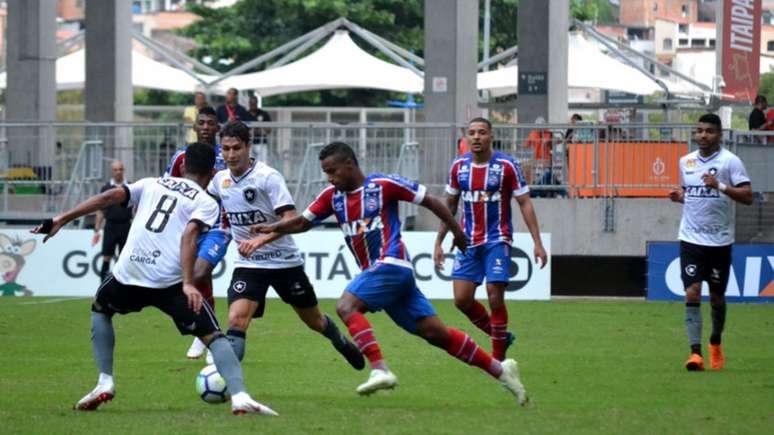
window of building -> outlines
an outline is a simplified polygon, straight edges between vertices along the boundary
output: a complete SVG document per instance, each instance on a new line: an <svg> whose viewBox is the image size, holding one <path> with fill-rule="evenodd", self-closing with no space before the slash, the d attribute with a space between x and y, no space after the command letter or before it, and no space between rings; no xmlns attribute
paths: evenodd
<svg viewBox="0 0 774 435"><path fill-rule="evenodd" d="M670 38L665 38L663 41L663 50L672 50L673 48L673 40Z"/></svg>
<svg viewBox="0 0 774 435"><path fill-rule="evenodd" d="M774 51L774 40L771 40L767 42L767 51L772 52L770 51Z"/></svg>
<svg viewBox="0 0 774 435"><path fill-rule="evenodd" d="M686 24L679 24L678 27L678 31L681 33L687 34L688 32L688 25Z"/></svg>
<svg viewBox="0 0 774 435"><path fill-rule="evenodd" d="M715 39L710 39L709 42L709 47L714 48L716 43Z"/></svg>
<svg viewBox="0 0 774 435"><path fill-rule="evenodd" d="M685 17L687 17L689 12L689 7L687 4L683 4L681 7L682 16Z"/></svg>
<svg viewBox="0 0 774 435"><path fill-rule="evenodd" d="M694 38L692 39L691 40L691 47L705 47L706 45L706 39L700 38Z"/></svg>
<svg viewBox="0 0 774 435"><path fill-rule="evenodd" d="M654 2L653 5L653 11L658 11L658 2Z"/></svg>
<svg viewBox="0 0 774 435"><path fill-rule="evenodd" d="M681 47L687 47L689 44L689 40L686 38L680 38L678 41L678 46Z"/></svg>

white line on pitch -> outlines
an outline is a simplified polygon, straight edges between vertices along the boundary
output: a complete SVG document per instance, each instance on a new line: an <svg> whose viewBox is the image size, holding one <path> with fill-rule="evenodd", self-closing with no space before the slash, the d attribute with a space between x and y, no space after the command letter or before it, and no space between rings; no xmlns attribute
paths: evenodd
<svg viewBox="0 0 774 435"><path fill-rule="evenodd" d="M45 304L62 302L80 300L84 299L88 299L88 297L69 297L65 298L58 298L41 301L22 302L17 305L28 305Z"/></svg>

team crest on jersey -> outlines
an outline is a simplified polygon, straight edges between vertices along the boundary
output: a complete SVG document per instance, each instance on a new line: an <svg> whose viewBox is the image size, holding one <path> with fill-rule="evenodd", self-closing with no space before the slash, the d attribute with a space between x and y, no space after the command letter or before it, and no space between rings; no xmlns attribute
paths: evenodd
<svg viewBox="0 0 774 435"><path fill-rule="evenodd" d="M221 186L223 188L227 188L231 187L232 183L232 180L228 178L227 178L222 181Z"/></svg>
<svg viewBox="0 0 774 435"><path fill-rule="evenodd" d="M249 203L253 203L255 201L257 194L256 190L252 188L248 188L243 191L243 195L245 200Z"/></svg>
<svg viewBox="0 0 774 435"><path fill-rule="evenodd" d="M716 176L718 171L717 168L713 167L711 167L707 172L712 176Z"/></svg>
<svg viewBox="0 0 774 435"><path fill-rule="evenodd" d="M233 291L237 293L243 293L246 288L246 282L242 281L236 281L232 286Z"/></svg>
<svg viewBox="0 0 774 435"><path fill-rule="evenodd" d="M690 159L686 161L685 165L687 169L692 169L696 167L696 160L694 159Z"/></svg>
<svg viewBox="0 0 774 435"><path fill-rule="evenodd" d="M372 197L368 197L366 200L366 210L371 211L375 211L378 207L378 202L376 198Z"/></svg>

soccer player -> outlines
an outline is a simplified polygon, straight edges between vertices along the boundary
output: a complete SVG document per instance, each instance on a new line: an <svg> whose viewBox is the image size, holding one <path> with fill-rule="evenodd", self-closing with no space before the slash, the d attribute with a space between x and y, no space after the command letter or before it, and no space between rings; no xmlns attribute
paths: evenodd
<svg viewBox="0 0 774 435"><path fill-rule="evenodd" d="M450 169L446 203L452 215L456 215L460 199L463 203L463 215L461 224L470 242L466 250L456 253L452 274L455 305L479 328L492 338L492 357L503 362L507 350L516 337L508 330L508 314L504 299L505 290L508 284L512 237L511 198L515 198L520 208L522 216L533 239L535 261L540 263L541 268L547 264L547 256L540 237L538 223L520 165L509 156L492 149L492 134L490 122L483 118L475 118L470 121L467 132L467 141L470 145L470 151L455 160ZM444 256L442 244L448 230L447 225L442 221L435 243L434 256L436 267L443 269ZM475 298L476 287L485 281L486 277L486 287L491 314Z"/></svg>
<svg viewBox="0 0 774 435"><path fill-rule="evenodd" d="M718 370L724 367L724 356L721 345L721 337L724 327L726 315L725 293L729 277L735 228L733 201L750 206L753 201L751 183L741 160L734 154L721 146L722 128L720 118L713 113L700 116L694 135L699 149L680 158L679 166L682 188L670 192L670 199L675 202L683 203L683 213L679 229L681 276L685 289L685 326L690 348L690 356L684 366L690 371L704 371L704 362L701 351L702 317L700 308L702 281L708 282L711 309L712 327L709 343L711 369Z"/></svg>
<svg viewBox="0 0 774 435"><path fill-rule="evenodd" d="M293 200L280 173L267 165L250 158L250 130L242 121L232 121L225 125L221 133L222 152L228 168L217 173L208 187L209 193L219 200L228 218L234 238L239 246L239 255L228 291L229 313L229 329L227 334L240 361L244 357L246 333L252 318L262 317L265 309L265 297L269 286L273 287L285 303L291 305L301 319L308 327L329 339L336 350L342 354L353 367L359 370L365 368L365 361L358 348L341 333L332 319L320 312L314 290L304 270L302 258L291 236L277 235L276 239L257 248L260 240L253 242L250 227L255 224L276 222L281 219L289 219L297 215Z"/></svg>
<svg viewBox="0 0 774 435"><path fill-rule="evenodd" d="M232 412L236 414L255 413L266 415L277 415L273 410L255 401L246 393L240 364L229 342L219 328L212 309L193 285L193 274L197 237L214 225L219 213L219 207L204 189L212 177L215 154L211 147L197 143L188 147L185 165L185 178L169 177L143 179L130 185L115 188L86 200L71 210L46 221L31 232L45 234L44 243L70 221L111 205L131 203L137 205L137 213L131 227L126 249L121 252L113 274L103 281L97 291L92 306L92 345L95 362L100 373L97 386L75 404L75 410L96 410L102 403L114 399L113 360L115 339L112 319L114 315L140 311L145 307L154 306L171 317L181 334L198 336L211 349L218 372L223 376L232 395Z"/></svg>
<svg viewBox="0 0 774 435"><path fill-rule="evenodd" d="M352 148L341 142L333 142L322 149L319 154L322 169L331 185L323 191L301 215L274 223L255 225L255 230L266 233L286 234L304 232L334 214L344 234L346 242L362 271L347 287L337 304L337 312L348 328L353 339L371 364L372 370L368 380L355 389L361 396L382 389L394 388L398 382L397 378L388 368L371 326L364 313L385 310L395 323L408 332L417 335L466 363L480 368L499 381L518 398L519 405L527 404L527 396L519 377L517 363L510 359L501 363L494 359L463 332L444 325L430 303L416 286L412 264L406 248L401 239L398 211L399 201L409 201L426 207L447 224L454 235L454 244L464 251L467 246L467 238L444 205L437 199L427 194L424 186L395 175L372 174L367 176L362 172Z"/></svg>
<svg viewBox="0 0 774 435"><path fill-rule="evenodd" d="M231 236L227 224L219 219L214 228L203 234L197 243L198 247L194 278L197 287L212 308L216 305L213 295L212 273L214 269L226 255ZM220 147L215 140L220 128L215 110L208 105L200 109L193 127L198 142L209 145L214 148L216 154L215 169L219 171L226 168ZM178 177L183 176L184 163L187 147L179 150L173 155L165 172L165 176ZM202 356L206 347L202 341L195 337L185 355L190 359L197 359ZM209 352L206 359L208 364L213 363Z"/></svg>

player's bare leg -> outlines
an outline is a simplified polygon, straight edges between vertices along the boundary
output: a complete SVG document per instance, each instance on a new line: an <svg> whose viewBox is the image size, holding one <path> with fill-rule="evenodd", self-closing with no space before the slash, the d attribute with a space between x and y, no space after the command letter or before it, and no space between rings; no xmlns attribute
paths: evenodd
<svg viewBox="0 0 774 435"><path fill-rule="evenodd" d="M454 328L447 327L438 316L429 316L417 320L416 325L418 335L425 339L428 343L445 350L454 357L470 365L478 367L499 381L507 389L516 396L519 404L523 406L527 404L528 398L526 391L519 377L518 366L515 360L511 359L501 362L494 358L476 344L474 340L465 333Z"/></svg>
<svg viewBox="0 0 774 435"><path fill-rule="evenodd" d="M211 274L214 268L213 264L202 258L197 258L194 267L194 277L197 287L214 310L215 303L212 291L212 279ZM186 357L190 359L199 359L204 353L207 347L199 338L195 337L192 343L186 353ZM211 355L207 354L207 364L212 364Z"/></svg>
<svg viewBox="0 0 774 435"><path fill-rule="evenodd" d="M362 370L365 366L365 361L363 356L357 346L349 340L342 334L333 320L326 314L321 313L318 306L307 308L301 308L293 306L300 319L311 329L328 338L333 346L340 354L344 356L351 366L357 370Z"/></svg>
<svg viewBox="0 0 774 435"><path fill-rule="evenodd" d="M721 370L724 366L724 354L721 345L721 337L724 327L726 315L726 303L725 296L722 289L714 289L712 285L710 287L710 301L711 307L712 329L709 346L710 354L710 368L714 370Z"/></svg>
<svg viewBox="0 0 774 435"><path fill-rule="evenodd" d="M269 416L277 416L278 414L270 408L253 400L246 391L241 365L228 340L220 331L205 336L199 337L201 341L205 343L212 352L214 363L218 371L225 381L228 389L231 393L232 411L235 415L250 414L252 413Z"/></svg>
<svg viewBox="0 0 774 435"><path fill-rule="evenodd" d="M502 362L505 358L506 352L515 339L514 335L508 331L508 313L504 298L506 283L498 282L493 283L487 283L486 287L491 313L491 326L492 356Z"/></svg>
<svg viewBox="0 0 774 435"><path fill-rule="evenodd" d="M258 302L247 299L238 299L229 305L229 316L228 320L229 328L227 336L239 361L242 361L244 357L246 344L246 333L254 314L259 306Z"/></svg>
<svg viewBox="0 0 774 435"><path fill-rule="evenodd" d="M704 371L704 363L701 351L702 321L701 310L701 282L690 284L686 289L685 327L691 351L689 358L685 364L686 369L690 371Z"/></svg>
<svg viewBox="0 0 774 435"><path fill-rule="evenodd" d="M347 326L351 337L361 353L368 359L372 369L368 380L356 388L357 394L367 395L382 389L393 389L398 383L398 379L389 369L381 353L380 347L374 335L370 323L363 314L368 310L365 303L350 292L345 291L337 303L337 314Z"/></svg>

